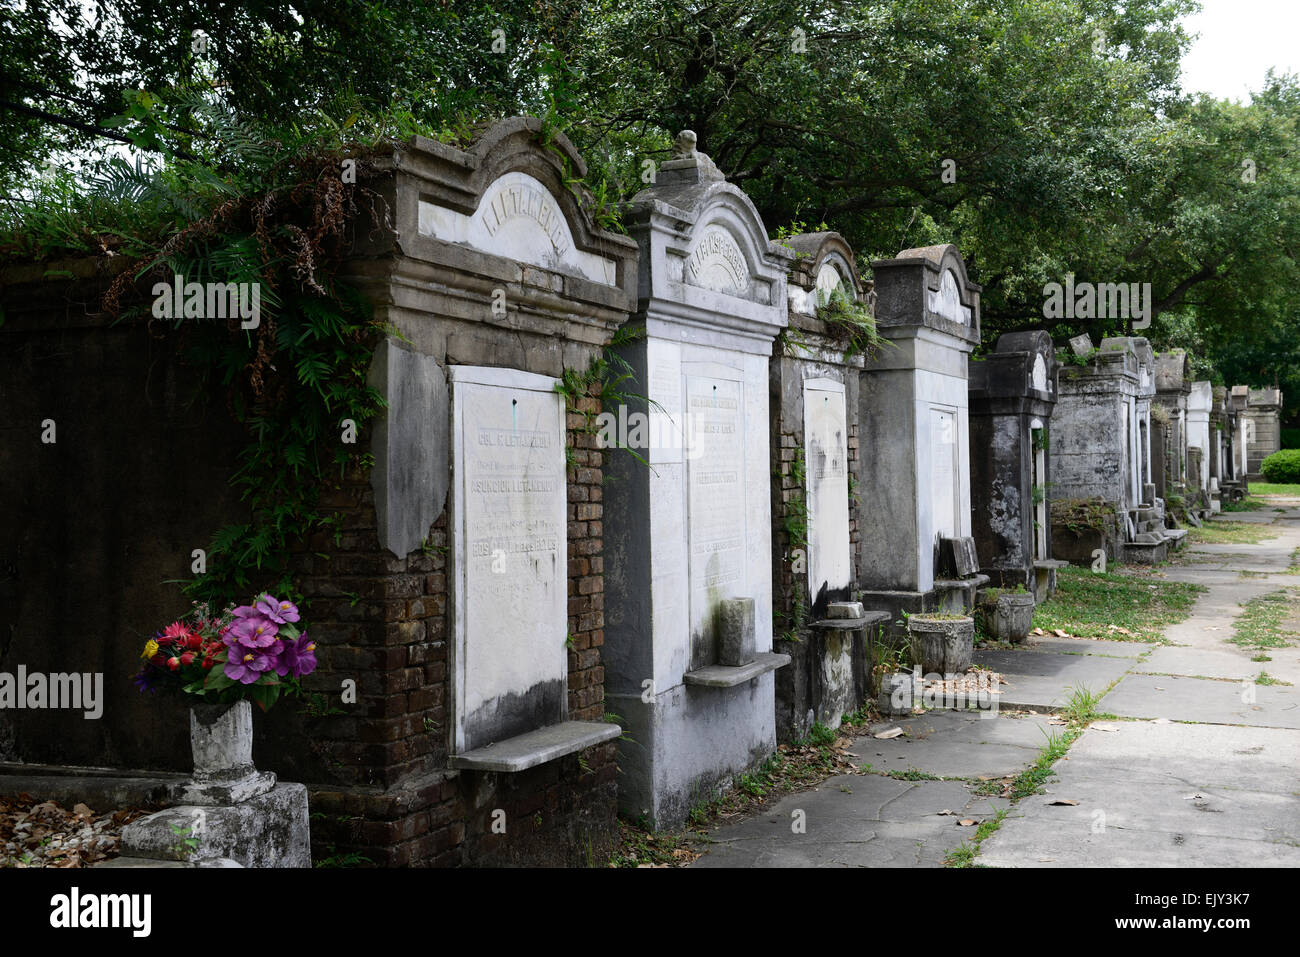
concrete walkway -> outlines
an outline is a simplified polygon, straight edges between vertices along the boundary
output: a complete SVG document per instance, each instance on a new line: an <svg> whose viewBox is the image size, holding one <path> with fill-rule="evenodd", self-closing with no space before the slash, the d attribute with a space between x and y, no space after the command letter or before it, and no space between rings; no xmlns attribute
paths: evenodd
<svg viewBox="0 0 1300 957"><path fill-rule="evenodd" d="M885 739L863 736L852 747L859 774L838 776L809 791L788 796L757 816L713 830L707 852L693 867L861 866L935 867L973 835L979 823L1006 811L1004 823L981 844L975 863L998 867L1107 866L1300 866L1300 645L1268 649L1269 663L1251 662L1252 653L1230 643L1232 623L1248 600L1300 581L1286 572L1292 550L1300 546L1300 502L1284 510L1223 514L1222 520L1267 524L1279 537L1254 545L1188 545L1190 563L1166 568L1168 578L1206 585L1188 620L1165 631L1170 645L1036 638L1018 650L978 652L976 660L1007 677L996 718L969 712L933 711L871 729L901 728L902 735ZM1049 736L1064 729L1049 712L1066 704L1077 686L1106 693L1097 709L1119 719L1093 722L1055 765L1045 792L1015 802L995 796L998 782L1031 767ZM1260 670L1291 685L1255 685Z"/></svg>

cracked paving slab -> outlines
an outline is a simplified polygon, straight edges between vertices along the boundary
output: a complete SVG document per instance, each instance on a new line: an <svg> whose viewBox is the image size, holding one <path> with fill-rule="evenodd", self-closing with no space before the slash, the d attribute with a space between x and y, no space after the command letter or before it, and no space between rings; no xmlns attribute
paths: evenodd
<svg viewBox="0 0 1300 957"><path fill-rule="evenodd" d="M787 795L769 808L738 823L723 825L709 834L711 846L691 867L940 867L948 855L974 834L978 824L1008 806L1009 801L974 795L962 781L901 781L876 774L834 776L813 790ZM975 825L961 827L959 820L973 820ZM802 823L803 831L796 830L796 821Z"/></svg>
<svg viewBox="0 0 1300 957"><path fill-rule="evenodd" d="M1057 779L1046 786L1049 793L1026 797L1010 814L1003 826L982 844L978 863L996 867L1086 866L1107 867L1223 867L1300 866L1300 808L1295 769L1300 759L1300 732L1288 729L1140 722L1100 722L1087 729L1066 758L1054 766ZM1052 805L1053 800L1077 801L1076 805Z"/></svg>
<svg viewBox="0 0 1300 957"><path fill-rule="evenodd" d="M869 766L874 771L905 771L916 769L943 778L999 778L1016 774L1034 763L1051 730L1044 716L1027 714L1011 715L1000 713L994 717L981 717L991 712L964 712L931 710L922 715L876 726L871 730L878 731L895 725L903 729L903 736L885 740L865 736L855 739L849 753L857 767Z"/></svg>
<svg viewBox="0 0 1300 957"><path fill-rule="evenodd" d="M1001 673L1006 682L1001 688L999 708L1028 708L1050 710L1064 707L1069 701L1076 687L1083 687L1099 694L1130 669L1136 658L1094 654L1063 654L1055 652L1022 650L990 650L976 652L973 657L974 663Z"/></svg>
<svg viewBox="0 0 1300 957"><path fill-rule="evenodd" d="M1231 681L1160 675L1132 674L1125 677L1102 701L1101 710L1125 717L1164 718L1175 721L1300 729L1300 694L1295 687L1256 685L1252 682Z"/></svg>

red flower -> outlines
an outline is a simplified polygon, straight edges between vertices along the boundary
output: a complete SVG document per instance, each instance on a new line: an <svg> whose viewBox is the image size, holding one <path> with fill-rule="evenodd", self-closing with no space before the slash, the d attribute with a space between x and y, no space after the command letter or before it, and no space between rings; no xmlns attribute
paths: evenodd
<svg viewBox="0 0 1300 957"><path fill-rule="evenodd" d="M203 643L203 639L201 635L194 632L190 632L186 640L186 647L196 651L202 647Z"/></svg>
<svg viewBox="0 0 1300 957"><path fill-rule="evenodd" d="M179 669L181 660L175 657L168 658L167 664L170 670L175 671Z"/></svg>
<svg viewBox="0 0 1300 957"><path fill-rule="evenodd" d="M186 666L192 664L195 656L192 652L186 652L180 656L180 664Z"/></svg>

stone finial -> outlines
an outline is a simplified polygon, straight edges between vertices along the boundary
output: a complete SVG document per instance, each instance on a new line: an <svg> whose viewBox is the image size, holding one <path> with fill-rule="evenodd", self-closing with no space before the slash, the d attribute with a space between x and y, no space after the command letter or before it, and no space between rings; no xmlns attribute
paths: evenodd
<svg viewBox="0 0 1300 957"><path fill-rule="evenodd" d="M725 180L724 175L707 155L697 150L697 136L692 130L682 130L677 136L674 141L672 158L661 165L656 180L656 184L700 183Z"/></svg>
<svg viewBox="0 0 1300 957"><path fill-rule="evenodd" d="M869 315L874 319L876 316L876 307L878 299L878 295L875 290L875 285L874 280L868 280L863 283L863 288L862 301Z"/></svg>

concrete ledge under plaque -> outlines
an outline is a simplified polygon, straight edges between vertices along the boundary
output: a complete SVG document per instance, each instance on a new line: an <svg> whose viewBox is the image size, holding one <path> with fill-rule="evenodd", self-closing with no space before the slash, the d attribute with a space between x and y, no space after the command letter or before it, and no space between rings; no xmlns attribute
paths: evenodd
<svg viewBox="0 0 1300 957"><path fill-rule="evenodd" d="M566 721L555 725L551 725L466 752L448 756L449 767L460 769L510 773L523 771L533 767L617 738L623 733L619 725L600 722Z"/></svg>
<svg viewBox="0 0 1300 957"><path fill-rule="evenodd" d="M684 674L683 681L687 684L709 687L726 688L735 687L761 675L773 671L790 663L792 656L770 652L758 654L753 662L742 666L734 667L719 665L710 665Z"/></svg>
<svg viewBox="0 0 1300 957"><path fill-rule="evenodd" d="M829 618L810 623L809 627L817 629L857 631L876 623L888 622L892 616L886 611L870 611L864 613L861 617L846 619Z"/></svg>

